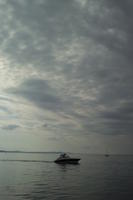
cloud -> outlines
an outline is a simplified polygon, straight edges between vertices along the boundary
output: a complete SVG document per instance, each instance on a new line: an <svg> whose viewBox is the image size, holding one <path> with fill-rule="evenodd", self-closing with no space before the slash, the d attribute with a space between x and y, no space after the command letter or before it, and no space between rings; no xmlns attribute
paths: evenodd
<svg viewBox="0 0 133 200"><path fill-rule="evenodd" d="M46 109L55 110L61 110L62 106L62 102L61 98L60 98L55 90L44 80L38 79L34 79L34 78L32 79L28 79L21 83L18 87L14 88L9 88L7 91L12 94L23 97L31 102L35 104L39 107Z"/></svg>
<svg viewBox="0 0 133 200"><path fill-rule="evenodd" d="M19 129L19 125L13 124L8 124L10 125L2 126L1 129L6 130L12 131L17 129L18 127Z"/></svg>
<svg viewBox="0 0 133 200"><path fill-rule="evenodd" d="M50 132L56 132L59 136L64 133L68 136L78 134L84 137L95 134L115 136L132 134L133 129L132 125L133 109L133 92L132 88L133 82L132 76L133 72L132 64L133 62L132 55L133 47L132 49L133 33L132 22L133 14L132 12L133 4L131 0L124 1L124 0L113 1L105 0L67 0L44 0L33 0L29 1L25 0L7 0L4 2L1 0L0 19L1 28L0 33L0 39L1 61L0 65L1 69L1 80L0 84L3 97L0 97L1 101L8 101L14 105L16 100L18 105L22 99L26 100L24 110L27 114L28 111L32 113L34 109L39 109L36 112L41 114L34 115L34 121L38 121L41 130L42 124L44 120L44 129ZM3 103L0 107L2 111L6 111L10 110L10 105L6 108ZM51 115L47 117L42 114L44 112ZM5 95L6 99L2 99Z"/></svg>
<svg viewBox="0 0 133 200"><path fill-rule="evenodd" d="M6 113L11 114L11 113L7 107L5 106L0 106L0 111L2 111Z"/></svg>

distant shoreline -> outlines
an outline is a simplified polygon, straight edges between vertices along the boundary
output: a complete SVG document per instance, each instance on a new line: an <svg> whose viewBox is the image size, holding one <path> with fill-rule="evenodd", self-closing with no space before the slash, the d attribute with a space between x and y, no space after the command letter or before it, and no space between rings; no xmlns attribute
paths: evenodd
<svg viewBox="0 0 133 200"><path fill-rule="evenodd" d="M35 154L61 154L63 152L65 151L60 152L61 151L28 151L14 150L0 150L0 153L20 153ZM84 153L76 152L78 153L74 152L68 152L66 151L68 154L81 154L93 156L105 156L105 154L103 153L100 154L96 153ZM117 154L111 153L113 154L109 154L109 156L130 156L128 155L133 156L133 154Z"/></svg>

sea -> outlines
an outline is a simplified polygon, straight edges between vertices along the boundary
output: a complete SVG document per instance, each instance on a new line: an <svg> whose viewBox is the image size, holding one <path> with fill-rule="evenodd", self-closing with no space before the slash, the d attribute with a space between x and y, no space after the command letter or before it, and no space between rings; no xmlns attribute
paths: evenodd
<svg viewBox="0 0 133 200"><path fill-rule="evenodd" d="M80 163L77 165L68 164L64 165L52 162L58 157L58 153L9 153L0 153L0 200L133 200L133 155L111 155L107 157L104 155L75 154L71 154L71 156L76 157L80 157L81 159Z"/></svg>

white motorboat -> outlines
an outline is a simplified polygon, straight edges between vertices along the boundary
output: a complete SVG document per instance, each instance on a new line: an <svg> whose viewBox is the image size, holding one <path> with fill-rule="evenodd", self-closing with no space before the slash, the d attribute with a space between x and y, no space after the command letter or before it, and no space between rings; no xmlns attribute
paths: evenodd
<svg viewBox="0 0 133 200"><path fill-rule="evenodd" d="M71 157L65 153L62 154L53 162L61 164L68 164L66 163L71 164L77 164L80 162L78 161L82 159L78 158Z"/></svg>

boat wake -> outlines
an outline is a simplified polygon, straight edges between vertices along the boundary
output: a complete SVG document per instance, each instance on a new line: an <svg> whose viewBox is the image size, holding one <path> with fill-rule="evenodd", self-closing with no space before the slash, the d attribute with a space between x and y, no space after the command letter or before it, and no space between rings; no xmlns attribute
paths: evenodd
<svg viewBox="0 0 133 200"><path fill-rule="evenodd" d="M18 160L14 159L16 160L12 159L0 159L0 162L34 162L47 163L53 163L53 161L41 160Z"/></svg>

